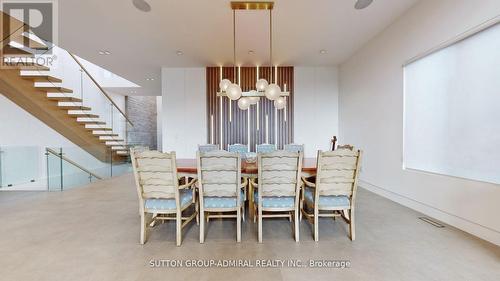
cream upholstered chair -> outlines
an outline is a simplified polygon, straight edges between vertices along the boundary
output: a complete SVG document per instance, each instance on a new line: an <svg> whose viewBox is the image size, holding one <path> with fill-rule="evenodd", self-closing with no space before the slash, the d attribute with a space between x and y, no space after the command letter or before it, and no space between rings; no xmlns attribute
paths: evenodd
<svg viewBox="0 0 500 281"><path fill-rule="evenodd" d="M209 218L236 218L237 222L237 242L241 242L241 222L244 210L244 195L242 188L247 182L241 182L241 156L236 152L220 151L202 152L198 152L197 155L198 182L200 206L200 243L204 243L205 229L205 214L208 223ZM227 213L229 212L236 214L213 214L216 213Z"/></svg>
<svg viewBox="0 0 500 281"><path fill-rule="evenodd" d="M256 152L259 153L268 153L273 152L277 150L275 144L258 144L260 145L256 145Z"/></svg>
<svg viewBox="0 0 500 281"><path fill-rule="evenodd" d="M231 152L235 152L239 153L241 158L244 159L246 156L247 151L248 153L248 146L243 144L231 144L233 145L228 145L228 151Z"/></svg>
<svg viewBox="0 0 500 281"><path fill-rule="evenodd" d="M362 154L360 150L355 151L347 149L342 149L338 150L324 152L318 150L317 163L317 171L315 183L304 180L305 186L301 203L301 207L303 215L314 225L314 237L315 241L319 241L319 217L334 217L341 216L349 225L350 239L355 241L355 217L354 206L357 188L358 176ZM311 209L312 213L307 212L307 208Z"/></svg>
<svg viewBox="0 0 500 281"><path fill-rule="evenodd" d="M254 206L255 204L258 220L258 241L262 244L262 219L268 217L287 217L294 222L293 227L296 241L299 242L299 197L301 182L300 178L302 165L302 159L303 157L301 152L276 151L269 153L262 153L258 155L258 181L259 190L254 192ZM270 213L279 213L277 214L268 214ZM290 214L293 213L293 218Z"/></svg>
<svg viewBox="0 0 500 281"><path fill-rule="evenodd" d="M198 151L203 152L207 152L217 150L219 149L218 145L212 144L206 144L204 145L198 145Z"/></svg>
<svg viewBox="0 0 500 281"><path fill-rule="evenodd" d="M304 145L300 144L288 144L284 145L284 147L285 152L286 151L299 152L303 152L304 150Z"/></svg>
<svg viewBox="0 0 500 281"><path fill-rule="evenodd" d="M140 243L143 244L147 241L147 233L149 226L154 226L156 220L176 220L176 242L177 246L181 245L182 238L181 236L182 230L192 219L198 215L195 193L193 188L194 179L180 187L177 175L176 160L175 152L167 153L163 153L156 151L136 151L131 148L131 158L140 205L141 219ZM189 217L183 217L182 213L194 204L195 208L195 212Z"/></svg>

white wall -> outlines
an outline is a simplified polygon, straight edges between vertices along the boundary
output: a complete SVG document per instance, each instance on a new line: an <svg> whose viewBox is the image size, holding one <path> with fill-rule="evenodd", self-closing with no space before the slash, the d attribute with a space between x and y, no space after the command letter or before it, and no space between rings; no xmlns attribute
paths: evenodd
<svg viewBox="0 0 500 281"><path fill-rule="evenodd" d="M158 96L156 99L157 111L157 150L162 151L162 134L163 128L162 121L163 117L162 112L163 105L162 104L162 96Z"/></svg>
<svg viewBox="0 0 500 281"><path fill-rule="evenodd" d="M206 79L205 68L162 68L162 150L165 152L172 151L176 151L177 158L195 158L198 144L206 143L206 136L207 132L206 123Z"/></svg>
<svg viewBox="0 0 500 281"><path fill-rule="evenodd" d="M500 212L500 186L496 185L402 169L403 105L403 81L402 64L407 60L499 14L500 10L500 2L496 0L471 1L463 0L443 0L439 1L421 1L387 29L373 39L352 57L340 66L340 133L344 141L363 148L365 152L361 177L363 181L360 185L410 207L497 244L500 244L500 220L497 216Z"/></svg>
<svg viewBox="0 0 500 281"><path fill-rule="evenodd" d="M305 157L315 157L318 150L328 150L332 147L330 141L333 135L338 135L338 71L336 67L294 67L294 143L305 144Z"/></svg>

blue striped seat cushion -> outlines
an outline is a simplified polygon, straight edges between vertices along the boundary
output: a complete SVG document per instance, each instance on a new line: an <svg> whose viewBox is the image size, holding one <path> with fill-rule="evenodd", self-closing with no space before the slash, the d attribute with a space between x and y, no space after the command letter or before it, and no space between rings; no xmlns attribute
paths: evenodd
<svg viewBox="0 0 500 281"><path fill-rule="evenodd" d="M175 210L176 208L176 204L175 199L146 199L145 202L145 209L152 210L156 210L160 211L167 210ZM192 202L193 200L193 193L191 189L184 189L179 191L181 205L181 209Z"/></svg>
<svg viewBox="0 0 500 281"><path fill-rule="evenodd" d="M204 208L235 208L236 206L237 198L235 197L224 197L208 196L204 196ZM244 197L244 193L245 192L241 191L240 200L241 198L241 204L239 205L243 206L245 198Z"/></svg>
<svg viewBox="0 0 500 281"><path fill-rule="evenodd" d="M342 207L349 208L350 206L350 201L348 197L346 196L319 196L318 208L322 209L320 208ZM314 189L310 188L305 188L304 198L307 204L312 205L314 202Z"/></svg>
<svg viewBox="0 0 500 281"><path fill-rule="evenodd" d="M293 208L295 204L295 197L293 196L265 196L264 198L263 196L262 207L265 208ZM258 191L254 191L254 200L255 204L258 204Z"/></svg>

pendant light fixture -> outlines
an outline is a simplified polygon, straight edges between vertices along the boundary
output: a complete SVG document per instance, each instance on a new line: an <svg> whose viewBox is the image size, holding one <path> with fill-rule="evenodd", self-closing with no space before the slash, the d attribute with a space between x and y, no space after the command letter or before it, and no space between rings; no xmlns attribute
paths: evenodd
<svg viewBox="0 0 500 281"><path fill-rule="evenodd" d="M216 94L222 97L226 97L233 101L238 100L238 107L242 110L246 110L253 104L257 104L262 96L270 100L274 101L274 105L276 109L282 109L286 107L286 98L284 98L290 94L287 92L283 92L277 82L277 67L275 67L275 78L273 82L273 43L272 20L272 13L274 2L231 2L231 7L233 11L233 62L234 74L233 81L226 79L222 79L219 84L220 92ZM257 77L256 90L252 90L248 92L242 92L240 85L240 81L236 79L236 10L269 10L269 26L270 34L269 39L270 57L269 61L271 70L269 83L266 79Z"/></svg>

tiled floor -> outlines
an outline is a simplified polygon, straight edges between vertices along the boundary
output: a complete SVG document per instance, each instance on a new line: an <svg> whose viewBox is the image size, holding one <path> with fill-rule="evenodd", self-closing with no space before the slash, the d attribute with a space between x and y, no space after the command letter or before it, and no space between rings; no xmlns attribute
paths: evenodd
<svg viewBox="0 0 500 281"><path fill-rule="evenodd" d="M205 244L198 244L199 229L194 222L186 229L182 247L175 247L175 227L171 222L154 228L147 244L139 245L139 221L137 196L131 175L124 176L68 191L47 193L5 192L0 193L0 280L62 280L66 281L89 280L320 280L500 280L500 247L490 244L451 227L440 229L418 220L418 213L364 190L359 191L357 206L357 239L354 243L348 239L346 226L342 221L327 219L320 221L320 242L316 243L312 239L310 227L304 220L301 225L301 240L298 244L293 241L290 223L286 219L264 220L264 244L257 244L256 226L248 220L243 225L242 244L235 243L235 222L217 220L209 223ZM306 264L310 260L349 260L351 267L342 269L326 268L188 268L150 267L150 261L156 260L226 259L244 259L253 262L258 259L300 260Z"/></svg>

